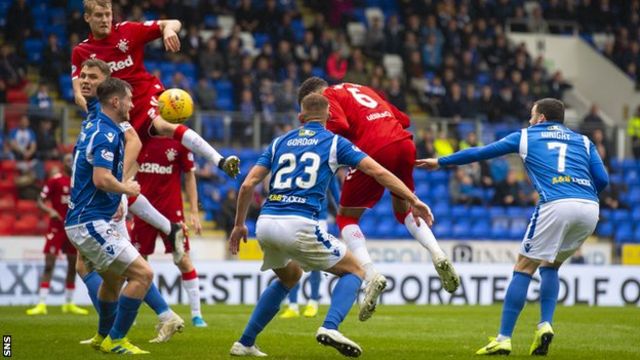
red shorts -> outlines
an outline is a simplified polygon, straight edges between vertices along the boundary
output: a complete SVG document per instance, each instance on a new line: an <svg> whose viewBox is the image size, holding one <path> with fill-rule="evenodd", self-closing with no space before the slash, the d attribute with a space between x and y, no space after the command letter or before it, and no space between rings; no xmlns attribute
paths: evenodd
<svg viewBox="0 0 640 360"><path fill-rule="evenodd" d="M48 229L47 233L45 237L46 241L44 246L43 253L46 254L58 255L62 250L62 253L70 255L77 255L77 250L69 240L65 231L64 227L58 226L52 226L50 225Z"/></svg>
<svg viewBox="0 0 640 360"><path fill-rule="evenodd" d="M413 172L416 156L416 148L412 139L406 139L401 141L393 143L383 148L374 154L368 154L381 165L399 178L409 189L413 191L415 187L414 185ZM356 169L351 169L345 180L340 200L341 207L371 208L379 201L384 192L385 188L376 181L376 180Z"/></svg>
<svg viewBox="0 0 640 360"><path fill-rule="evenodd" d="M167 236L152 226L137 217L134 217L133 225L130 232L131 241L141 255L150 255L154 253L156 241L158 235L162 238L165 249L165 253L172 253L174 249L172 244L168 241ZM163 214L172 222L178 222L183 221L182 211L177 211L167 212L157 209ZM190 246L188 237L185 233L185 250L189 252ZM173 216L167 216L167 214L177 214Z"/></svg>
<svg viewBox="0 0 640 360"><path fill-rule="evenodd" d="M151 138L152 122L159 114L157 107L158 102L156 97L161 93L150 91L150 92L134 98L134 106L130 113L130 123L136 131L142 143L144 144Z"/></svg>

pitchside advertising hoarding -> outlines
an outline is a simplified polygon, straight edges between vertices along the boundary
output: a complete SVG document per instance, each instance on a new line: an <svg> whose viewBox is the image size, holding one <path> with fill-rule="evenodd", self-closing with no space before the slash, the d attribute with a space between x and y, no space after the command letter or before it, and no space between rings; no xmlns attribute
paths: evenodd
<svg viewBox="0 0 640 360"><path fill-rule="evenodd" d="M503 300L519 249L519 242L473 241L441 241L441 246L454 260L462 279L462 285L454 295L444 291L427 253L416 241L368 241L368 246L378 269L389 278L388 290L380 297L383 304L472 304L489 305ZM231 304L254 304L262 291L273 278L273 272L259 272L260 262L261 253L255 240L243 245L242 257L250 261L224 261L227 253L225 240L207 240L195 238L191 243L192 254L200 279L202 301L208 304L222 303ZM566 265L561 269L560 302L566 305L579 304L620 306L625 305L640 306L640 266L610 266L612 249L610 244L586 243L581 250L587 265ZM25 237L0 240L0 305L28 305L36 302L40 275L43 269L42 237ZM187 303L186 293L181 286L181 278L169 255L153 255L152 265L155 271L155 283L171 304ZM61 256L55 268L48 303L59 304L63 303L66 260ZM321 286L322 303L327 303L336 279L325 273ZM83 283L78 279L76 283L75 301L79 304L90 304ZM539 278L535 275L528 297L532 302L538 298ZM304 275L303 300L309 293L309 286ZM156 252L162 252L163 246L159 243Z"/></svg>
<svg viewBox="0 0 640 360"><path fill-rule="evenodd" d="M461 286L453 295L444 291L438 277L430 263L380 263L377 267L388 279L388 288L381 297L381 303L390 305L403 304L421 304L488 305L503 301L513 267L506 264L456 264L462 280ZM599 306L640 306L640 266L620 266L568 265L561 269L559 302L564 305L585 304ZM199 273L202 302L209 304L221 303L232 304L255 304L261 292L274 277L272 272L260 272L260 261L197 261L195 265ZM43 262L34 260L0 261L0 305L27 305L37 302L38 277L42 270ZM186 293L181 286L181 277L175 266L169 261L151 261L155 272L155 283L170 304L187 303ZM66 264L59 264L55 269L48 302L52 304L62 304ZM325 273L320 290L322 303L328 303L336 278ZM74 300L79 304L90 304L83 284L78 280ZM539 278L535 275L527 298L532 302L539 298ZM310 293L306 275L303 279L303 300Z"/></svg>

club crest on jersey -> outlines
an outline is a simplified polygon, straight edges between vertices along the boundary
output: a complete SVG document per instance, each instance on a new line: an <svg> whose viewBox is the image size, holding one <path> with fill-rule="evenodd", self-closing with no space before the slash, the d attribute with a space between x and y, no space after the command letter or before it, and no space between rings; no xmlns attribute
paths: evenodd
<svg viewBox="0 0 640 360"><path fill-rule="evenodd" d="M165 152L165 153L169 162L174 162L178 154L178 152L173 148L169 149Z"/></svg>
<svg viewBox="0 0 640 360"><path fill-rule="evenodd" d="M300 129L299 132L298 136L311 137L315 135L316 133L315 131L307 129Z"/></svg>
<svg viewBox="0 0 640 360"><path fill-rule="evenodd" d="M107 139L111 144L115 138L115 134L110 132L106 134Z"/></svg>
<svg viewBox="0 0 640 360"><path fill-rule="evenodd" d="M128 40L124 39L120 39L116 46L120 51L124 53L128 52L129 48L128 44L129 42Z"/></svg>

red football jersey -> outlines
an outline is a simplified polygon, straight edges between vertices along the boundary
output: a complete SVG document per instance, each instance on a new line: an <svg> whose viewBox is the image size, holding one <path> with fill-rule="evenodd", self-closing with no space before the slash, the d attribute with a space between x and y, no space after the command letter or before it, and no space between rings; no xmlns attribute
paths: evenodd
<svg viewBox="0 0 640 360"><path fill-rule="evenodd" d="M128 82L133 87L134 105L137 98L141 97L149 92L156 93L163 91L163 87L159 79L149 73L144 66L144 44L163 36L157 21L147 21L143 23L125 22L114 24L110 34L105 38L97 40L89 33L89 38L83 41L73 48L71 61L72 65L72 79L79 77L82 64L86 59L95 58L105 61L110 67L112 76Z"/></svg>
<svg viewBox="0 0 640 360"><path fill-rule="evenodd" d="M182 211L181 180L182 173L195 170L193 154L186 148L176 140L169 138L158 137L147 143L143 148L138 157L138 162L140 166L136 178L141 186L141 193L145 195L154 206L162 212L169 212Z"/></svg>
<svg viewBox="0 0 640 360"><path fill-rule="evenodd" d="M327 126L329 130L348 139L366 153L373 154L388 144L412 137L411 132L404 130L410 126L410 121L407 115L403 113L393 105L385 100L374 90L365 86L348 83L343 83L326 88L323 94L329 101L330 107L330 116Z"/></svg>
<svg viewBox="0 0 640 360"><path fill-rule="evenodd" d="M50 220L51 225L58 225L63 227L64 220L67 213L70 196L70 177L61 173L60 172L47 180L40 194L41 198L45 201L49 200L54 210L56 210L61 217L61 220L53 219Z"/></svg>

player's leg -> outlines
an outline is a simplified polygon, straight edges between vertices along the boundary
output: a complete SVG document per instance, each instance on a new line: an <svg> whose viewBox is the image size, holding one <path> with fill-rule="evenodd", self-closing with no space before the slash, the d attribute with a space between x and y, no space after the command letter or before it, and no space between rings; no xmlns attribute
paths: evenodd
<svg viewBox="0 0 640 360"><path fill-rule="evenodd" d="M362 352L361 346L349 339L339 332L338 328L350 310L357 297L365 272L351 252L346 251L346 254L333 266L325 270L340 277L333 291L331 298L331 304L322 326L318 330L316 334L316 340L323 345L333 347L345 356L358 357Z"/></svg>
<svg viewBox="0 0 640 360"><path fill-rule="evenodd" d="M289 292L299 281L303 271L295 261L290 261L283 267L273 269L279 279L273 281L263 292L260 297L245 329L239 341L235 342L230 351L230 355L241 356L257 356L262 357L267 355L261 351L255 346L256 339L259 334L279 311L280 305ZM268 257L265 252L265 259Z"/></svg>
<svg viewBox="0 0 640 360"><path fill-rule="evenodd" d="M156 313L159 322L155 329L158 333L156 337L149 342L158 343L169 341L176 332L181 332L184 327L184 322L170 307L159 291L156 285L152 281L147 292L142 300ZM139 252L145 259L154 252L155 248L156 239L158 235L158 231L150 225L138 218L134 218L134 222L131 233L131 242ZM125 234L128 239L126 227L119 227L118 231Z"/></svg>
<svg viewBox="0 0 640 360"><path fill-rule="evenodd" d="M597 203L571 202L565 202L554 205L559 206L556 211L563 214L570 222L565 236L560 244L553 262L543 261L539 269L540 277L540 320L534 332L534 339L530 347L530 355L547 355L550 344L554 336L552 325L559 292L559 280L558 271L560 267L583 243L594 232L599 216L599 209Z"/></svg>
<svg viewBox="0 0 640 360"><path fill-rule="evenodd" d="M185 235L183 225L179 223L173 223L153 206L143 194L133 197L127 198L128 208L129 211L164 234L168 236L172 243L177 244L183 243ZM177 246L176 248L182 248Z"/></svg>
<svg viewBox="0 0 640 360"><path fill-rule="evenodd" d="M47 313L46 301L49 291L52 274L55 264L57 255L56 254L57 251L51 242L49 238L45 247L45 266L40 281L38 305L25 311L27 315L46 315ZM47 251L48 248L53 249L53 253Z"/></svg>
<svg viewBox="0 0 640 360"><path fill-rule="evenodd" d="M91 264L87 264L86 259L82 255L76 257L75 269L77 273L80 277L85 285L89 296L96 311L99 311L98 304L98 290L102 282L102 279L98 273L92 268Z"/></svg>
<svg viewBox="0 0 640 360"><path fill-rule="evenodd" d="M191 311L192 324L196 327L208 327L202 316L201 309L200 286L197 272L191 260L188 252L178 261L177 266L181 273L182 285L187 293Z"/></svg>
<svg viewBox="0 0 640 360"><path fill-rule="evenodd" d="M288 303L286 307L283 311L279 318L286 319L292 318L296 318L300 316L298 301L298 294L301 287L299 282L289 292L289 294L286 300Z"/></svg>
<svg viewBox="0 0 640 360"><path fill-rule="evenodd" d="M117 258L117 262L109 268L111 273L120 274L128 280L117 299L117 307L115 311L115 318L107 336L101 344L101 350L105 352L124 354L142 354L147 353L129 342L126 336L134 322L143 299L147 293L152 282L153 276L153 271L149 265L137 252L129 242ZM112 281L109 277L105 277L103 285ZM130 259L135 256L134 260ZM126 269L122 269L125 265Z"/></svg>
<svg viewBox="0 0 640 360"><path fill-rule="evenodd" d="M496 338L491 338L489 344L477 351L476 355L508 355L511 351L511 337L519 315L524 307L529 286L532 276L535 272L540 264L540 260L532 259L520 254L514 268L513 275L506 292L503 305L501 321L499 333Z"/></svg>
<svg viewBox="0 0 640 360"><path fill-rule="evenodd" d="M310 287L310 296L303 314L306 317L313 317L317 316L319 303L320 298L319 291L321 280L321 272L316 270L311 271L309 277L308 276Z"/></svg>
<svg viewBox="0 0 640 360"><path fill-rule="evenodd" d="M71 249L67 248L63 248L63 252L66 253L67 259L67 272L65 282L65 303L62 308L63 313L69 313L79 315L88 315L88 310L77 306L73 301L73 298L75 290L75 286L76 270L75 265L77 261L77 253L70 243L69 245Z"/></svg>
<svg viewBox="0 0 640 360"><path fill-rule="evenodd" d="M405 225L410 234L426 249L430 252L434 266L443 284L444 289L452 294L460 286L460 278L451 262L440 247L433 233L427 224L421 219L416 220L412 213L409 205L406 201L395 196L392 196L392 204L397 221Z"/></svg>
<svg viewBox="0 0 640 360"><path fill-rule="evenodd" d="M159 135L173 138L190 150L195 153L214 163L222 170L230 176L234 178L239 174L239 160L237 156L232 156L225 158L219 153L206 141L198 134L193 130L181 124L173 124L166 121L160 116L156 116L153 120L152 125L154 129Z"/></svg>

